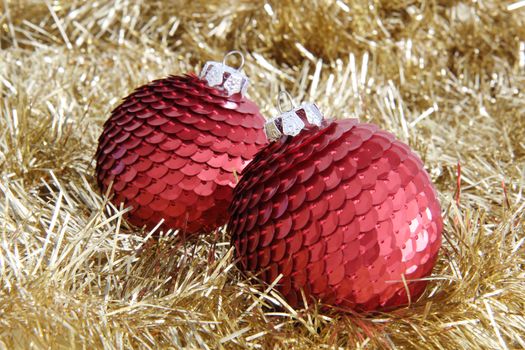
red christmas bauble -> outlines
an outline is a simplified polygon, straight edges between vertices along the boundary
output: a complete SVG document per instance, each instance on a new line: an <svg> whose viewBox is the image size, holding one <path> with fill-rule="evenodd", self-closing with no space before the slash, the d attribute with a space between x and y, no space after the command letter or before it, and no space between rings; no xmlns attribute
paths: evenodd
<svg viewBox="0 0 525 350"><path fill-rule="evenodd" d="M233 189L237 182L236 176L251 160L258 150L267 143L264 127L264 120L255 104L242 95L247 83L246 78L236 71L220 63L210 62L205 67L201 78L194 75L174 76L152 82L137 89L116 108L104 125L96 155L96 173L99 186L105 193L112 182L112 202L133 208L127 215L128 221L138 226L154 227L161 219L165 220L162 227L182 230L187 233L208 232L227 222L227 210L231 202Z"/></svg>
<svg viewBox="0 0 525 350"><path fill-rule="evenodd" d="M271 283L282 273L282 278L276 286L294 308L302 304L301 290L309 297L314 297L327 305L358 310L373 310L406 304L408 300L405 278L412 302L421 295L426 285L426 281L413 281L430 275L436 260L441 243L442 221L439 203L433 186L420 158L390 133L380 130L375 125L358 123L355 119L327 122L319 128L311 125L294 137L285 135L259 152L243 173L243 177L234 191L229 228L241 269L257 275L265 282ZM287 122L281 121L279 127Z"/></svg>

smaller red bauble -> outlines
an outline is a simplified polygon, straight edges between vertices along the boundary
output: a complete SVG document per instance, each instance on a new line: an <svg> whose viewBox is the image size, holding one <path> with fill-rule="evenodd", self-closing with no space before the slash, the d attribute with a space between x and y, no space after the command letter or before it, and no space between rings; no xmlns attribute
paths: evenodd
<svg viewBox="0 0 525 350"><path fill-rule="evenodd" d="M104 125L96 155L96 171L98 183L103 193L112 184L112 202L133 208L127 215L128 221L138 226L145 226L150 229L164 219L162 229L179 229L187 233L209 232L227 222L227 209L231 202L233 189L237 182L236 175L248 164L259 149L267 144L264 128L264 120L255 104L243 96L248 82L245 76L222 63L209 62L204 68L200 78L194 75L174 76L152 82L137 89L116 108Z"/></svg>
<svg viewBox="0 0 525 350"><path fill-rule="evenodd" d="M242 270L258 275L264 282L271 283L282 273L282 277L277 287L291 305L296 307L302 304L301 291L327 305L358 310L373 310L397 306L408 303L407 287L413 302L422 294L427 282L419 280L430 275L436 260L441 243L442 220L439 203L433 185L418 156L392 135L371 124L363 124L351 119L325 122L319 127L311 124L305 117L305 107L301 106L287 116L273 119L270 123L269 133L286 134L259 152L249 166L244 170L242 178L235 190L228 227L232 235L232 242Z"/></svg>

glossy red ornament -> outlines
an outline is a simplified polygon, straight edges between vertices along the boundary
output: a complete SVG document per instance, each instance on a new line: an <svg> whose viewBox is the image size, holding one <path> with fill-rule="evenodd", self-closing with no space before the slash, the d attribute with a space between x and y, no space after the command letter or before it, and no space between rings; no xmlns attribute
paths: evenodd
<svg viewBox="0 0 525 350"><path fill-rule="evenodd" d="M104 194L112 182L112 203L133 207L126 217L132 224L152 228L164 219L163 228L180 229L187 233L208 232L227 222L227 210L232 198L232 190L237 182L236 176L251 160L258 150L267 143L264 127L264 120L255 104L242 95L247 83L244 76L232 69L217 62L212 62L205 66L201 79L193 74L171 77L154 81L137 89L116 108L104 125L96 156L96 173L99 186Z"/></svg>
<svg viewBox="0 0 525 350"><path fill-rule="evenodd" d="M325 122L321 127L309 125L294 137L285 135L261 150L244 171L242 179L234 191L229 227L241 270L256 274L267 283L273 282L279 274L283 275L277 287L291 305L296 307L302 305L301 289L309 297L313 297L328 305L363 311L380 309L406 304L408 300L403 278L407 281L411 301L415 300L423 293L426 281L410 281L429 276L435 263L441 243L442 221L440 207L435 190L420 158L390 133L380 130L375 125L359 123L352 119Z"/></svg>

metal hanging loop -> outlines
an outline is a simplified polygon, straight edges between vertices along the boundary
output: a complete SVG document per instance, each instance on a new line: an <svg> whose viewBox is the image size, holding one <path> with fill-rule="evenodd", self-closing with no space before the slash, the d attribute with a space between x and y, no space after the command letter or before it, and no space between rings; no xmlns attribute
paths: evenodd
<svg viewBox="0 0 525 350"><path fill-rule="evenodd" d="M278 100L278 109L281 114L285 113L284 112L282 104L283 96L287 98L290 105L290 108L286 110L286 112L295 109L295 107L296 107L292 97L289 92L285 90L281 90L278 94L277 98Z"/></svg>
<svg viewBox="0 0 525 350"><path fill-rule="evenodd" d="M222 62L224 66L225 65L229 57L233 55L238 55L240 58L240 65L235 69L239 72L244 67L245 61L244 55L239 51L238 50L235 50L228 52L224 57Z"/></svg>

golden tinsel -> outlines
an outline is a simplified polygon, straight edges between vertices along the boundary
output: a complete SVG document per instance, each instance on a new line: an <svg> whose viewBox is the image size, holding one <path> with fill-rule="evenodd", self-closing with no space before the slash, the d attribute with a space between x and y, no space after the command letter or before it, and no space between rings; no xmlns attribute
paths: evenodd
<svg viewBox="0 0 525 350"><path fill-rule="evenodd" d="M258 349L371 348L512 349L525 347L525 200L525 0L357 0L353 1L247 0L108 0L86 1L48 0L1 0L0 5L0 269L0 349L141 348L254 348ZM220 59L232 48L246 52L246 70L252 81L249 93L268 117L274 114L277 91L285 86L298 100L315 101L329 117L354 117L377 123L419 151L440 193L445 219L444 246L424 297L408 306L388 313L345 315L321 311L316 304L304 310L291 310L274 290L261 288L235 269L227 233L222 229L204 238L185 242L173 232L156 239L127 225L121 216L126 210L106 203L94 184L92 159L102 125L112 108L135 87L155 78L197 70L207 59Z"/></svg>

